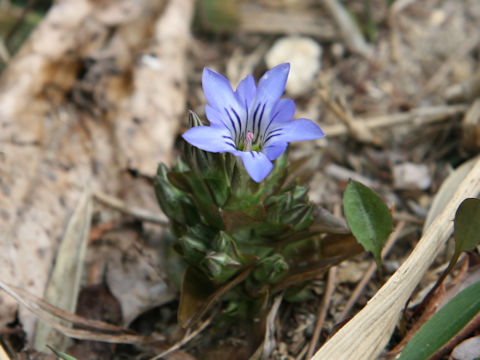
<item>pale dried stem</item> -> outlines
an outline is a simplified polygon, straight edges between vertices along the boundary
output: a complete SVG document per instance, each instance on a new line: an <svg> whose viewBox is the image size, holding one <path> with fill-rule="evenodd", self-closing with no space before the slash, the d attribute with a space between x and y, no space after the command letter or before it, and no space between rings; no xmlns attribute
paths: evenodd
<svg viewBox="0 0 480 360"><path fill-rule="evenodd" d="M187 343L205 329L212 321L216 313L213 313L212 315L198 326L198 328L192 331L187 331L184 337L178 342L166 350L159 354L149 359L150 360L157 360L165 357L173 352L177 350L182 346Z"/></svg>
<svg viewBox="0 0 480 360"><path fill-rule="evenodd" d="M324 0L323 3L328 10L332 15L339 28L346 45L351 51L360 55L367 59L371 59L373 54L372 48L368 45L358 27L348 12L338 0Z"/></svg>
<svg viewBox="0 0 480 360"><path fill-rule="evenodd" d="M316 325L311 339L306 358L310 359L315 350L327 313L332 295L335 288L337 269L336 265L329 269L326 289L324 295L320 308L319 308Z"/></svg>
<svg viewBox="0 0 480 360"><path fill-rule="evenodd" d="M168 225L169 221L166 217L160 214L154 214L144 209L132 206L117 198L106 194L100 191L95 191L94 196L98 201L110 207L123 213L131 216L146 222L150 222L164 226Z"/></svg>
<svg viewBox="0 0 480 360"><path fill-rule="evenodd" d="M331 338L314 356L314 360L326 359L347 360L361 360L373 359L377 357L389 340L404 307L416 287L453 231L453 221L457 208L465 198L477 196L480 192L480 161L477 161L472 169L460 184L456 192L442 212L426 230L419 242L405 262L401 266L360 312Z"/></svg>
<svg viewBox="0 0 480 360"><path fill-rule="evenodd" d="M52 305L30 293L20 288L5 283L0 280L0 288L10 295L20 304L27 308L40 319L63 334L72 338L83 340L92 340L113 343L144 344L156 341L164 340L164 336L158 336L155 338L134 334L129 330L111 324L96 320L92 320L70 313ZM63 324L65 321L77 326L85 327L92 330L87 330L76 328L72 328Z"/></svg>
<svg viewBox="0 0 480 360"><path fill-rule="evenodd" d="M256 4L239 2L239 9L241 22L240 27L241 32L271 34L299 34L315 36L318 40L331 41L338 38L338 32L326 16L319 12L285 12L284 10L268 9Z"/></svg>
<svg viewBox="0 0 480 360"><path fill-rule="evenodd" d="M342 121L348 130L349 133L355 138L360 141L368 143L378 144L378 139L375 138L370 131L370 129L364 125L362 121L355 121L353 115L349 111L345 111L340 104L335 101L330 99L326 90L320 90L317 92L320 98L329 109ZM325 133L328 134L330 137L330 133Z"/></svg>
<svg viewBox="0 0 480 360"><path fill-rule="evenodd" d="M458 47L457 51L453 51L451 55L447 59L440 67L435 73L435 75L431 78L423 89L421 94L418 95L419 98L423 98L427 94L433 92L439 92L445 85L449 85L447 78L448 75L459 61L465 57L474 49L478 46L480 39L480 35L476 33L469 37L462 42Z"/></svg>
<svg viewBox="0 0 480 360"><path fill-rule="evenodd" d="M463 114L468 110L468 106L461 104L459 105L445 105L419 108L406 112L360 119L353 120L353 124L360 123L370 130L397 125L404 125L409 123L413 123L416 125L424 125L435 122L441 121L451 116ZM323 129L327 137L333 137L345 135L349 133L349 129L348 126L341 124L335 124L337 125L324 126Z"/></svg>
<svg viewBox="0 0 480 360"><path fill-rule="evenodd" d="M396 0L390 8L388 16L388 21L390 29L391 27L390 36L391 55L390 57L393 62L397 62L401 59L400 48L400 31L398 21L398 16L400 12L408 6L415 2L417 0Z"/></svg>
<svg viewBox="0 0 480 360"><path fill-rule="evenodd" d="M336 321L338 324L344 321L350 312L352 308L364 290L366 286L374 274L377 269L377 265L375 261L372 261L369 267L365 273L361 281L358 283L343 310ZM385 245L382 251L382 260L387 256L391 249L398 239L400 234L403 229L405 225L405 221L401 221L397 226L394 232L390 236Z"/></svg>
<svg viewBox="0 0 480 360"><path fill-rule="evenodd" d="M1 343L0 345L0 360L10 360L10 358L3 347Z"/></svg>

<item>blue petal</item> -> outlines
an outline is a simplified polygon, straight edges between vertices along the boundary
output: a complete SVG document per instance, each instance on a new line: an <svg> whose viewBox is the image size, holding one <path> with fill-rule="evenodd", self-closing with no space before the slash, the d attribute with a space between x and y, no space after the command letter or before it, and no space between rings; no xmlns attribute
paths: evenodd
<svg viewBox="0 0 480 360"><path fill-rule="evenodd" d="M235 146L230 134L229 130L224 127L216 126L198 126L190 129L183 134L183 138L192 145L206 151L223 153L224 152L230 152L235 153L238 151Z"/></svg>
<svg viewBox="0 0 480 360"><path fill-rule="evenodd" d="M264 145L265 147L278 142L287 142L311 140L320 138L326 136L319 126L309 119L299 119L279 124L274 128L269 131L264 141Z"/></svg>
<svg viewBox="0 0 480 360"><path fill-rule="evenodd" d="M270 70L265 73L259 81L258 85L257 94L257 100L262 103L269 102L275 102L280 99L284 92L285 88L290 67L289 63L285 63L277 66Z"/></svg>
<svg viewBox="0 0 480 360"><path fill-rule="evenodd" d="M280 99L277 103L273 111L272 116L272 123L280 123L292 120L294 116L296 109L295 102L291 99L286 98L284 99Z"/></svg>
<svg viewBox="0 0 480 360"><path fill-rule="evenodd" d="M296 110L296 106L294 101L290 99L280 99L276 104L273 110L271 118L267 125L262 130L263 133L267 133L275 124L287 122L292 120Z"/></svg>
<svg viewBox="0 0 480 360"><path fill-rule="evenodd" d="M252 179L256 182L260 182L266 178L273 168L273 164L266 156L266 155L260 152L239 152L238 154L241 158L247 172Z"/></svg>
<svg viewBox="0 0 480 360"><path fill-rule="evenodd" d="M266 72L259 81L257 91L255 102L252 108L253 112L251 123L247 126L253 130L253 132L264 133L270 122L273 109L283 94L284 92L290 66L287 62L286 64L281 64Z"/></svg>
<svg viewBox="0 0 480 360"><path fill-rule="evenodd" d="M272 143L265 147L264 148L262 152L266 155L268 159L272 161L276 159L284 153L287 148L288 144L287 142L272 142Z"/></svg>
<svg viewBox="0 0 480 360"><path fill-rule="evenodd" d="M224 119L225 119L224 115L215 108L209 105L205 105L205 112L208 119L211 124L216 125L220 125L222 124L227 126L228 128L228 125L224 123Z"/></svg>
<svg viewBox="0 0 480 360"><path fill-rule="evenodd" d="M248 109L254 100L256 95L256 87L254 79L252 75L248 75L247 77L242 80L239 84L237 88L236 93L238 96L240 103L245 105L247 109Z"/></svg>
<svg viewBox="0 0 480 360"><path fill-rule="evenodd" d="M207 99L208 103L221 112L224 108L237 107L239 106L234 93L228 80L222 75L210 69L205 68L203 72L202 79L202 85L206 99Z"/></svg>

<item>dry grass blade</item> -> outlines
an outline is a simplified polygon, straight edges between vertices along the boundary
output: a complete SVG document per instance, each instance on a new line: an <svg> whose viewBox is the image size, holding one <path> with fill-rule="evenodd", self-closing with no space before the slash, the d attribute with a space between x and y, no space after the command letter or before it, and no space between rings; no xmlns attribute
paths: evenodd
<svg viewBox="0 0 480 360"><path fill-rule="evenodd" d="M480 160L475 165L460 185L450 201L443 211L428 228L411 254L403 264L360 312L331 338L314 356L314 360L326 359L351 360L375 359L389 340L403 308L421 279L439 252L442 246L452 234L453 228L452 220L459 205L465 198L477 196L480 192Z"/></svg>
<svg viewBox="0 0 480 360"><path fill-rule="evenodd" d="M152 213L147 210L135 207L129 205L123 201L115 197L111 196L99 191L95 191L94 195L97 200L105 205L106 205L125 214L129 215L146 222L150 222L164 226L168 225L168 220L165 216Z"/></svg>
<svg viewBox="0 0 480 360"><path fill-rule="evenodd" d="M10 360L10 358L1 344L0 345L0 360Z"/></svg>
<svg viewBox="0 0 480 360"><path fill-rule="evenodd" d="M337 319L337 323L341 323L345 320L353 306L364 289L374 274L377 268L377 265L375 261L372 261L371 264L365 273L361 281L358 283L343 310ZM398 239L400 234L403 229L405 225L405 221L401 221L396 228L387 241L383 249L382 254L382 259L384 259Z"/></svg>
<svg viewBox="0 0 480 360"><path fill-rule="evenodd" d="M135 334L129 330L97 320L90 320L68 312L49 304L43 300L19 288L0 281L0 287L36 315L40 320L44 321L63 334L70 337L82 340L92 340L113 343L144 344L164 340L163 337L152 338ZM67 321L73 325L89 329L90 330L78 329L73 329L61 323Z"/></svg>
<svg viewBox="0 0 480 360"><path fill-rule="evenodd" d="M57 252L54 268L52 273L44 295L44 299L51 304L70 312L74 312L76 308L77 304L78 295L80 291L81 279L87 246L92 214L92 206L90 186L87 186L79 201L73 214L70 219L64 236ZM46 345L48 344L58 350L63 352L68 346L69 340L44 323L40 322L37 325L33 342L34 348L39 351L47 351Z"/></svg>

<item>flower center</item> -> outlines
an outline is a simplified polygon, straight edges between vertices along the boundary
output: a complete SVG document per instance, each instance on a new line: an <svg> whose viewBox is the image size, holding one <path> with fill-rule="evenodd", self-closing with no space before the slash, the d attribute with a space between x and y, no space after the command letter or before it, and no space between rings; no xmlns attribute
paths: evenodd
<svg viewBox="0 0 480 360"><path fill-rule="evenodd" d="M259 144L255 143L253 143L254 135L254 133L252 132L247 132L244 142L243 146L244 147L239 149L246 152L253 151L261 151L261 147Z"/></svg>
<svg viewBox="0 0 480 360"><path fill-rule="evenodd" d="M244 147L244 151L251 151L253 138L254 138L254 134L251 132L247 132L246 137L245 135Z"/></svg>

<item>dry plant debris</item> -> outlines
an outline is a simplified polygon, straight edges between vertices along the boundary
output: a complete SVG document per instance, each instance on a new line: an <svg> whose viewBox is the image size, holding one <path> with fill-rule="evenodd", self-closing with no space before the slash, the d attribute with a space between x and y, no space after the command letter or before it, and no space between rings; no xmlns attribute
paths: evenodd
<svg viewBox="0 0 480 360"><path fill-rule="evenodd" d="M438 268L449 262L452 247L450 239L452 214L464 196L478 197L479 192L480 106L479 38L480 4L477 0L384 1L250 0L229 1L237 11L228 13L233 22L218 34L207 16L191 25L194 9L192 0L123 0L119 1L65 0L53 4L18 51L10 48L8 38L0 34L0 55L3 71L0 80L0 277L2 288L18 298L0 292L0 358L26 357L39 337L35 325L37 317L50 319L48 311L36 309L49 295L48 284L55 283L56 263L78 261L74 275L65 276L68 286L60 286L57 305L73 313L77 296L61 306L61 299L80 293L83 287L106 285L122 311L113 329L102 323L101 331L123 331L130 326L140 334L91 332L52 321L47 322L70 337L142 344L134 349L120 346L109 348L106 357L139 356L200 359L204 353L219 358L244 359L247 334L234 329L225 333L218 350L210 347L219 338L209 330L216 317L209 318L188 334L175 324L176 282L168 235L164 231L166 220L156 204L151 181L159 162L172 163L178 149L176 141L190 108L203 117L205 100L201 91L201 71L206 66L227 74L238 81L248 73L261 74L276 61L270 55L279 39L305 39L316 48L305 52L312 75L295 84L296 116L317 120L328 136L312 144L293 145L289 156L293 159L309 156L318 170L310 181L310 197L337 215L348 179L355 179L375 189L393 210L396 226L390 250L385 249L386 279L377 277L371 258L365 254L338 266L336 276L317 278L310 286L316 298L293 304L279 298L271 312L262 352L269 359L370 359L397 348L405 334L397 327L400 314L415 287L426 289L438 279ZM460 359L478 344L478 317L438 355ZM479 248L467 256L437 301L443 302L460 282L478 279ZM88 233L87 249L61 246L68 238L68 225L77 219ZM92 210L84 211L82 220L75 213L88 188ZM281 54L281 61L296 62L297 50ZM23 301L38 314L34 315L17 303ZM95 355L95 346L80 349ZM30 9L18 21L28 22ZM151 339L167 341L151 346ZM2 1L0 14L10 1ZM84 322L78 317L61 319ZM27 336L18 344L22 330ZM198 0L207 7L209 0Z"/></svg>

